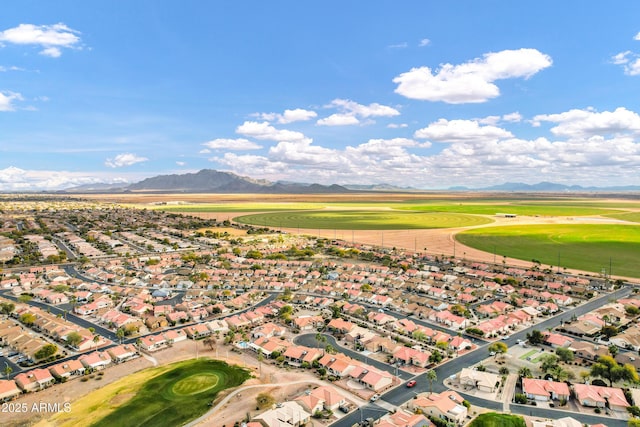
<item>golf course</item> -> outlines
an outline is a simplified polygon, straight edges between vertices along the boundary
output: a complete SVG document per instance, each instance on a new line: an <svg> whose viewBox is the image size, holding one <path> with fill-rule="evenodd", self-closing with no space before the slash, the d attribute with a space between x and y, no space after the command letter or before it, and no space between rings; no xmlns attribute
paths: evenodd
<svg viewBox="0 0 640 427"><path fill-rule="evenodd" d="M132 427L137 426L170 427L184 424L204 414L221 391L238 386L251 377L250 373L245 369L216 360L201 358L143 370L91 393L74 403L72 412L57 415L55 420L57 425L68 426L115 426Z"/></svg>

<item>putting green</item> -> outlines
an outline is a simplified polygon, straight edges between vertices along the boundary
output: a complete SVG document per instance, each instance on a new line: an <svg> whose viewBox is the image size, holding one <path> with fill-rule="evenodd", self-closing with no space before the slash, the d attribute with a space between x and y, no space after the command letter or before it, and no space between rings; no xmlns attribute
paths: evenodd
<svg viewBox="0 0 640 427"><path fill-rule="evenodd" d="M261 226L308 229L372 230L432 229L437 228L450 228L472 226L491 223L491 219L485 217L455 213L419 212L386 210L337 210L282 212L273 212L261 214L245 215L234 218L236 222Z"/></svg>
<svg viewBox="0 0 640 427"><path fill-rule="evenodd" d="M128 385L132 398L117 404L113 403L124 387L119 383L110 393L100 392L100 400L92 399L90 394L72 407L75 408L90 407L87 411L75 414L61 414L73 419L73 427L88 425L97 426L111 426L133 427L137 426L154 427L171 427L185 424L203 414L209 409L212 402L220 391L240 385L251 376L248 370L237 366L231 366L221 361L208 359L198 359L176 363L171 365L150 370L151 377L135 385ZM76 417L82 415L81 420Z"/></svg>
<svg viewBox="0 0 640 427"><path fill-rule="evenodd" d="M561 225L552 225L502 226L470 230L457 234L456 239L465 245L496 254L498 262L505 256L530 261L535 259L546 265L563 268L570 268L600 273L604 270L607 274L630 277L640 277L640 265L636 262L640 257L640 226L631 224L583 224Z"/></svg>
<svg viewBox="0 0 640 427"><path fill-rule="evenodd" d="M172 388L172 392L177 396L198 394L208 390L216 386L219 381L218 375L214 373L204 373L189 376L175 383Z"/></svg>

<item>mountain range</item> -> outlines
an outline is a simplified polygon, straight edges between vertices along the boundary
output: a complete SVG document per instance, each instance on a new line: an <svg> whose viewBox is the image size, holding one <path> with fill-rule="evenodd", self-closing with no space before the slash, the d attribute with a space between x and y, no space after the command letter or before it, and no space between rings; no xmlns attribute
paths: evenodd
<svg viewBox="0 0 640 427"><path fill-rule="evenodd" d="M274 182L240 176L233 173L206 169L194 173L161 175L145 179L139 182L131 184L91 184L74 187L61 191L67 193L81 193L85 192L102 193L136 192L143 193L238 193L275 194L319 194L344 193L361 191L384 192L413 192L428 191L406 187L399 187L387 184L355 185L332 185L310 184L280 181ZM633 192L640 191L640 186L594 187L584 187L577 185L566 185L548 182L541 182L537 184L515 183L508 183L480 188L472 188L461 186L451 187L443 191L478 192L551 192L555 193L574 192Z"/></svg>

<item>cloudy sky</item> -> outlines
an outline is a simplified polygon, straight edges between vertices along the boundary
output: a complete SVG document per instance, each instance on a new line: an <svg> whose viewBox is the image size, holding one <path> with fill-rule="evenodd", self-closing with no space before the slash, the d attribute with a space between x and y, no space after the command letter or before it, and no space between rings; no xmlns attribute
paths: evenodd
<svg viewBox="0 0 640 427"><path fill-rule="evenodd" d="M207 167L257 178L329 184L362 184L383 183L427 189L440 189L461 185L475 188L507 182L535 183L543 181L583 185L640 185L640 3L634 0L607 2L551 1L332 1L169 1L117 0L104 2L9 0L0 15L0 191L56 189L92 182L131 182L159 174L194 172Z"/></svg>

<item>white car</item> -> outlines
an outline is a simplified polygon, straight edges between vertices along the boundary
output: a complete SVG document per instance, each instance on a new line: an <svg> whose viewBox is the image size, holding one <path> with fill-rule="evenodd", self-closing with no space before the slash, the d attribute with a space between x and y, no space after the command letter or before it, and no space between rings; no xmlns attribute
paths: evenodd
<svg viewBox="0 0 640 427"><path fill-rule="evenodd" d="M378 400L380 396L380 395L376 393L376 394L373 395L370 399L371 402L374 402Z"/></svg>

